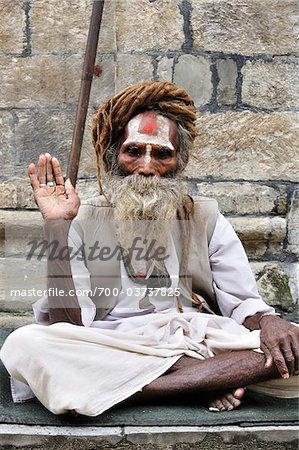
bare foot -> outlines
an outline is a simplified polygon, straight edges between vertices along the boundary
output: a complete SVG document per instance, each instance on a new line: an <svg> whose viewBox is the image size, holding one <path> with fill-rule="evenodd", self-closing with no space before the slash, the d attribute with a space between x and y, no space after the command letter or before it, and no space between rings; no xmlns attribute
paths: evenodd
<svg viewBox="0 0 299 450"><path fill-rule="evenodd" d="M232 392L223 394L222 396L209 402L208 406L210 411L220 412L221 411L231 411L239 406L240 406L242 398L243 398L245 392L245 388L238 388Z"/></svg>

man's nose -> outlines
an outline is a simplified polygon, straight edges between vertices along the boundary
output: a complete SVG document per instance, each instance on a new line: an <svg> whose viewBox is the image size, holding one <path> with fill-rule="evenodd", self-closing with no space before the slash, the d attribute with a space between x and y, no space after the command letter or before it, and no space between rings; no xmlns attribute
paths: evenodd
<svg viewBox="0 0 299 450"><path fill-rule="evenodd" d="M143 160L140 164L137 170L137 172L139 175L150 176L156 175L156 171L152 162L145 162L144 159Z"/></svg>

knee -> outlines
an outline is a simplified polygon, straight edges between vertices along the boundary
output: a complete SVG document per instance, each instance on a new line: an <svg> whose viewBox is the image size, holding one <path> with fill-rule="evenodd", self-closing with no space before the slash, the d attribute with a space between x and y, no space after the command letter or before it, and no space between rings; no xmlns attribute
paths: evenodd
<svg viewBox="0 0 299 450"><path fill-rule="evenodd" d="M41 326L33 324L21 327L14 331L8 336L3 345L0 351L0 357L6 367L10 365L10 362L23 357L27 357L30 350L34 347L33 343L36 342L36 334Z"/></svg>

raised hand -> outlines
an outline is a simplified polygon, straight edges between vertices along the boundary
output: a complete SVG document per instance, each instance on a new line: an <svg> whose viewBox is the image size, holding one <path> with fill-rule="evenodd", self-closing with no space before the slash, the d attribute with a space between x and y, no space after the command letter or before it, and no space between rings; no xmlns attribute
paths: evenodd
<svg viewBox="0 0 299 450"><path fill-rule="evenodd" d="M37 172L35 166L33 163L28 166L28 173L32 187L34 192L35 200L45 220L53 220L58 219L71 220L76 216L80 205L80 200L69 179L64 183L62 172L59 161L48 153L40 155L37 167Z"/></svg>

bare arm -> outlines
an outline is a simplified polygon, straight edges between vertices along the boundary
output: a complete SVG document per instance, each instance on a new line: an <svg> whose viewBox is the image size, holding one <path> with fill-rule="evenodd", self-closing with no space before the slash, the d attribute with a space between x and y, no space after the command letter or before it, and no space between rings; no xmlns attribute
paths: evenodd
<svg viewBox="0 0 299 450"><path fill-rule="evenodd" d="M48 273L47 282L48 291L54 295L48 295L49 313L50 323L62 322L66 322L78 325L82 325L80 308L76 295L70 295L70 292L75 292L71 271L69 254L68 249L68 233L72 220L77 214L80 203L79 198L69 180L65 184L62 174L61 168L59 162L56 158L52 158L50 154L46 153L45 155L40 155L38 163L37 170L34 164L30 164L28 168L28 173L34 193L35 199L44 219L44 231L47 244L55 243L55 255L49 254L47 268ZM58 295L60 290L63 295Z"/></svg>

